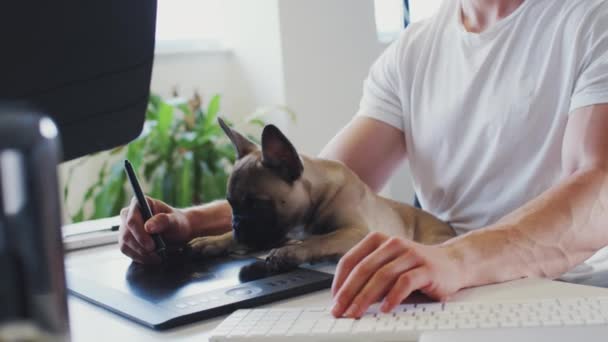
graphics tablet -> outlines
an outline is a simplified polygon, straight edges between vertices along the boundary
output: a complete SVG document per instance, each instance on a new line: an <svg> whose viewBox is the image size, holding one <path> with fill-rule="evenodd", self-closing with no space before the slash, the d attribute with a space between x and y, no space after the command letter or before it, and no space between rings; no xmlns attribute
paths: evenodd
<svg viewBox="0 0 608 342"><path fill-rule="evenodd" d="M230 256L193 262L173 263L160 268L145 266L134 263L117 251L102 251L94 256L82 256L66 261L66 276L70 293L92 303L138 323L156 329L165 329L192 322L230 313L237 309L252 307L330 287L332 279L331 274L300 268L289 272L248 281L239 276L241 268L259 260L249 256Z"/></svg>

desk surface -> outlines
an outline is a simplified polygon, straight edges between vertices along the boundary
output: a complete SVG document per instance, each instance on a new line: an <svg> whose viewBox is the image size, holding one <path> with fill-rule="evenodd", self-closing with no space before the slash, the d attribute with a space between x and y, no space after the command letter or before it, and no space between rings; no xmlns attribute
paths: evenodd
<svg viewBox="0 0 608 342"><path fill-rule="evenodd" d="M190 341L202 342L207 341L211 330L226 317L221 317L196 323L165 331L159 332L140 326L125 319L88 303L73 296L69 296L68 300L72 341L77 342L106 341ZM604 295L608 295L608 289L566 283L540 279L526 279L506 283L462 290L449 301L483 301L507 299L529 299ZM273 303L263 307L292 307L315 306L329 306L331 302L331 297L329 289L298 297ZM68 259L96 252L101 250L116 249L116 245L101 247L68 253Z"/></svg>

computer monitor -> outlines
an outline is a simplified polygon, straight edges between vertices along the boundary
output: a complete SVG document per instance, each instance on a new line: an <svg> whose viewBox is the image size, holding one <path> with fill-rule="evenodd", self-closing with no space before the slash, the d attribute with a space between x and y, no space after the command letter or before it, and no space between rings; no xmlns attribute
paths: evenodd
<svg viewBox="0 0 608 342"><path fill-rule="evenodd" d="M58 162L124 144L138 136L142 129L147 105L153 61L157 0L118 0L84 1L79 0L25 1L0 1L0 199L0 323L0 341L3 322L17 320L34 322L55 341L67 339L68 330L61 234L61 218L56 169ZM58 130L62 148L55 137ZM57 126L44 117L52 118Z"/></svg>
<svg viewBox="0 0 608 342"><path fill-rule="evenodd" d="M1 1L0 6L0 41L2 45L0 56L0 102L13 102L24 103L40 112L49 115L58 126L63 146L63 159L68 160L94 152L108 149L128 142L138 136L142 129L149 95L149 88L154 52L156 0L106 0L100 1L54 0L50 1Z"/></svg>

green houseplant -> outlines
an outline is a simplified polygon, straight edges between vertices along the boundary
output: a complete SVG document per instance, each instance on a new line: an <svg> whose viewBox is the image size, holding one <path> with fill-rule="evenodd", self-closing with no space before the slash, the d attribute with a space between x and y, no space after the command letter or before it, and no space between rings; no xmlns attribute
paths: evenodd
<svg viewBox="0 0 608 342"><path fill-rule="evenodd" d="M110 156L99 170L96 181L86 189L81 205L71 217L73 222L117 215L122 207L126 206L131 196L122 164L124 158L129 159L139 176L143 177L148 195L161 200L175 207L183 207L225 197L227 179L235 159L234 149L217 122L220 105L220 95L214 95L203 109L200 96L196 93L193 98L187 101L175 99L165 100L156 95L150 95L144 129L139 137L127 145L116 148L109 152ZM263 115L268 109L254 113L245 119L245 124L258 128L264 126ZM82 162L72 166L68 172L68 180L64 188L64 198L68 200L70 181L75 170L86 161L86 157ZM290 115L293 120L293 113L284 107L275 107ZM93 208L88 214L87 207Z"/></svg>

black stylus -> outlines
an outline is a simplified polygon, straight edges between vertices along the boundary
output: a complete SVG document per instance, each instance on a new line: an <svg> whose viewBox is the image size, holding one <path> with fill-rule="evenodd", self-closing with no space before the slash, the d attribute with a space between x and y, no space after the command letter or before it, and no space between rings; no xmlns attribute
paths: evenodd
<svg viewBox="0 0 608 342"><path fill-rule="evenodd" d="M124 160L124 167L133 191L139 205L140 211L143 217L144 223L152 217L152 213L149 206L147 201L139 184L138 180L131 164L128 160ZM160 256L163 261L166 259L166 247L165 243L160 234L150 234L155 243L155 252Z"/></svg>

